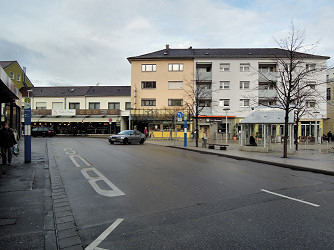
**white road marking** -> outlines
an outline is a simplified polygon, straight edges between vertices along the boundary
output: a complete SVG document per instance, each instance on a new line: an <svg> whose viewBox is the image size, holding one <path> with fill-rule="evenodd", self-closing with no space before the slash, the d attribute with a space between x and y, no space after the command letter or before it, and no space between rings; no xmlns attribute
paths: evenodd
<svg viewBox="0 0 334 250"><path fill-rule="evenodd" d="M101 174L97 169L93 168L83 168L81 171L81 172L88 181L90 184L98 194L109 197L113 197L125 195L121 190L117 188L114 184ZM110 190L105 190L100 188L97 183L98 181L102 181L112 189ZM91 176L88 172L94 172L95 174L95 176Z"/></svg>
<svg viewBox="0 0 334 250"><path fill-rule="evenodd" d="M270 194L271 194L282 197L288 199L303 203L305 203L305 204L317 207L320 207L320 205L319 205L305 201L294 198L287 196L272 192L267 190L261 189L261 191L266 192Z"/></svg>
<svg viewBox="0 0 334 250"><path fill-rule="evenodd" d="M78 158L81 159L81 161L85 163L87 167L93 166L88 162L88 161L81 156L79 155L71 155L69 156L72 161L76 166L80 168L81 167L82 167L75 159L76 156Z"/></svg>
<svg viewBox="0 0 334 250"><path fill-rule="evenodd" d="M110 226L95 240L88 246L84 249L87 250L99 249L101 250L104 248L98 248L97 246L113 231L124 219L119 218Z"/></svg>

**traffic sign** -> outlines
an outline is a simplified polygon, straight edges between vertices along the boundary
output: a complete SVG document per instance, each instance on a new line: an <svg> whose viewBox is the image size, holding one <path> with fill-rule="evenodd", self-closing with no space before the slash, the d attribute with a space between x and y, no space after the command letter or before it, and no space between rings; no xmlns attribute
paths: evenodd
<svg viewBox="0 0 334 250"><path fill-rule="evenodd" d="M109 122L112 122L112 118L109 118Z"/></svg>
<svg viewBox="0 0 334 250"><path fill-rule="evenodd" d="M183 113L182 112L178 112L177 115L178 118L182 118L183 117Z"/></svg>

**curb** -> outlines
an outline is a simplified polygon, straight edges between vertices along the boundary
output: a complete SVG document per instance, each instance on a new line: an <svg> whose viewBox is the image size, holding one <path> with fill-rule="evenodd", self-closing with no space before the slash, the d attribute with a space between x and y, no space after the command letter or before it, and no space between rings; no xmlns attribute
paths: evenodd
<svg viewBox="0 0 334 250"><path fill-rule="evenodd" d="M52 210L54 223L54 227L56 238L57 249L83 249L81 240L79 236L77 226L69 203L67 197L61 176L53 153L48 150L49 176L50 174L50 187L52 203ZM49 140L48 142L47 149L49 149Z"/></svg>
<svg viewBox="0 0 334 250"><path fill-rule="evenodd" d="M280 167L285 168L287 168L298 171L305 171L310 172L323 174L327 175L334 176L334 172L326 170L309 168L305 167L299 166L283 163L279 163L270 161L255 159L245 157L229 155L221 153L210 152L193 149L186 148L175 146L166 146L164 147L169 147L184 150L201 153L204 154L214 155L222 157L230 158L238 160L245 160L253 162L271 165ZM162 146L164 145L159 145Z"/></svg>

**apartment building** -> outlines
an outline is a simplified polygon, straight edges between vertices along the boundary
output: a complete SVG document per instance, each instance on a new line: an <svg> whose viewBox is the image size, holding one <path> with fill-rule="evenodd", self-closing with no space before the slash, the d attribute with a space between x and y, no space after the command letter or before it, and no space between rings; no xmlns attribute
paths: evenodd
<svg viewBox="0 0 334 250"><path fill-rule="evenodd" d="M131 64L131 106L132 104L131 117L134 124L140 131L147 127L151 136L160 137L166 137L170 135L170 131L176 127L178 132L177 136L183 137L184 134L183 129L184 121L174 121L177 112L181 112L190 117L187 105L190 101L186 94L191 93L193 85L194 67L194 63L192 54L192 50L186 50L184 54L182 50L178 54L178 50L170 50L167 44L166 49L149 54L127 58Z"/></svg>
<svg viewBox="0 0 334 250"><path fill-rule="evenodd" d="M169 82L175 81L192 82L196 88L201 88L212 93L201 100L200 104L202 108L199 122L200 128L200 137L218 138L227 133L229 138L237 136L240 128L238 123L253 111L258 105L271 106L280 105L274 85L279 81L279 66L276 58L286 58L286 51L275 48L213 49L195 49L191 47L187 49L171 49L167 45L165 49L139 56L128 58L131 64L131 77L132 94L131 99L134 110L139 109L148 104L154 108L166 106L173 92L169 87ZM323 121L327 116L327 106L322 97L326 95L326 86L320 83L326 83L326 72L319 70L306 79L309 83L310 90L320 94L306 101L309 109L302 117L298 131L298 135L312 136L321 134L323 130ZM304 62L303 67L325 68L328 57L299 53ZM174 63L184 64L183 71L176 75L170 69ZM176 98L185 98L186 91L179 90ZM152 86L156 86L148 90L145 86L145 81L153 81ZM282 134L282 125L277 127L277 134ZM146 70L146 65L150 65L150 74ZM144 101L149 98L149 103ZM151 123L147 119L145 123ZM314 132L317 126L317 133Z"/></svg>
<svg viewBox="0 0 334 250"><path fill-rule="evenodd" d="M327 118L324 122L324 134L327 134L329 130L330 131L333 133L334 133L334 68L331 68L327 70L327 93L326 97L327 101Z"/></svg>
<svg viewBox="0 0 334 250"><path fill-rule="evenodd" d="M129 118L131 106L130 86L73 86L71 87L36 87L28 89L25 93L24 97L30 96L31 100L32 117L31 119L32 127L47 126L53 126L57 134L107 134L116 133L122 130L129 128Z"/></svg>

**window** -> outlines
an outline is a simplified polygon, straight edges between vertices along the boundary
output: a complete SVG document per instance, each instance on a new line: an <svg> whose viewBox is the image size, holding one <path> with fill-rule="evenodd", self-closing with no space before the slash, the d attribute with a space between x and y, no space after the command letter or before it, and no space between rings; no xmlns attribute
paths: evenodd
<svg viewBox="0 0 334 250"><path fill-rule="evenodd" d="M211 100L199 100L199 107L211 107Z"/></svg>
<svg viewBox="0 0 334 250"><path fill-rule="evenodd" d="M168 89L180 90L183 89L183 81L169 81L168 84Z"/></svg>
<svg viewBox="0 0 334 250"><path fill-rule="evenodd" d="M168 70L171 71L183 71L183 63L175 63L171 64L168 64Z"/></svg>
<svg viewBox="0 0 334 250"><path fill-rule="evenodd" d="M230 81L220 81L220 89L229 89L230 87Z"/></svg>
<svg viewBox="0 0 334 250"><path fill-rule="evenodd" d="M316 102L313 100L308 100L310 101L306 101L306 106L309 107L315 107L316 106Z"/></svg>
<svg viewBox="0 0 334 250"><path fill-rule="evenodd" d="M230 105L230 99L220 99L219 102L219 106L225 107L229 107Z"/></svg>
<svg viewBox="0 0 334 250"><path fill-rule="evenodd" d="M315 68L316 64L306 64L306 70L309 71L315 70Z"/></svg>
<svg viewBox="0 0 334 250"><path fill-rule="evenodd" d="M142 89L149 88L156 88L156 82L154 81L145 81L141 82L141 85Z"/></svg>
<svg viewBox="0 0 334 250"><path fill-rule="evenodd" d="M240 89L249 89L250 86L250 82L248 81L240 81Z"/></svg>
<svg viewBox="0 0 334 250"><path fill-rule="evenodd" d="M230 71L230 63L220 63L220 71L226 71L224 72L229 71Z"/></svg>
<svg viewBox="0 0 334 250"><path fill-rule="evenodd" d="M56 110L60 110L64 109L63 104L62 102L52 102L52 109Z"/></svg>
<svg viewBox="0 0 334 250"><path fill-rule="evenodd" d="M240 66L240 71L243 72L249 72L250 70L250 64L248 63L241 63Z"/></svg>
<svg viewBox="0 0 334 250"><path fill-rule="evenodd" d="M142 64L142 71L145 72L155 72L157 68L156 65L157 64Z"/></svg>
<svg viewBox="0 0 334 250"><path fill-rule="evenodd" d="M130 110L131 108L131 102L126 102L125 104L125 108L126 110Z"/></svg>
<svg viewBox="0 0 334 250"><path fill-rule="evenodd" d="M243 107L249 107L250 105L250 100L248 99L240 99L240 106Z"/></svg>
<svg viewBox="0 0 334 250"><path fill-rule="evenodd" d="M261 107L261 105L266 106L270 106L278 104L276 102L276 100L272 99L259 99L259 102L258 102Z"/></svg>
<svg viewBox="0 0 334 250"><path fill-rule="evenodd" d="M17 74L16 79L17 81L21 81L21 75L19 74Z"/></svg>
<svg viewBox="0 0 334 250"><path fill-rule="evenodd" d="M69 105L69 109L80 109L80 103L71 103L70 101Z"/></svg>
<svg viewBox="0 0 334 250"><path fill-rule="evenodd" d="M327 88L327 100L331 100L331 89L329 88Z"/></svg>
<svg viewBox="0 0 334 250"><path fill-rule="evenodd" d="M156 106L156 99L142 99L141 102L141 106Z"/></svg>
<svg viewBox="0 0 334 250"><path fill-rule="evenodd" d="M120 103L118 102L109 102L108 105L108 109L120 109Z"/></svg>
<svg viewBox="0 0 334 250"><path fill-rule="evenodd" d="M14 79L14 73L12 72L10 72L10 79Z"/></svg>
<svg viewBox="0 0 334 250"><path fill-rule="evenodd" d="M316 87L316 83L314 82L307 82L307 86L311 89L315 89Z"/></svg>
<svg viewBox="0 0 334 250"><path fill-rule="evenodd" d="M168 106L183 106L183 99L169 99L168 102Z"/></svg>
<svg viewBox="0 0 334 250"><path fill-rule="evenodd" d="M100 109L100 103L98 102L89 102L89 109Z"/></svg>
<svg viewBox="0 0 334 250"><path fill-rule="evenodd" d="M36 109L46 109L47 107L47 106L46 102L36 102Z"/></svg>

